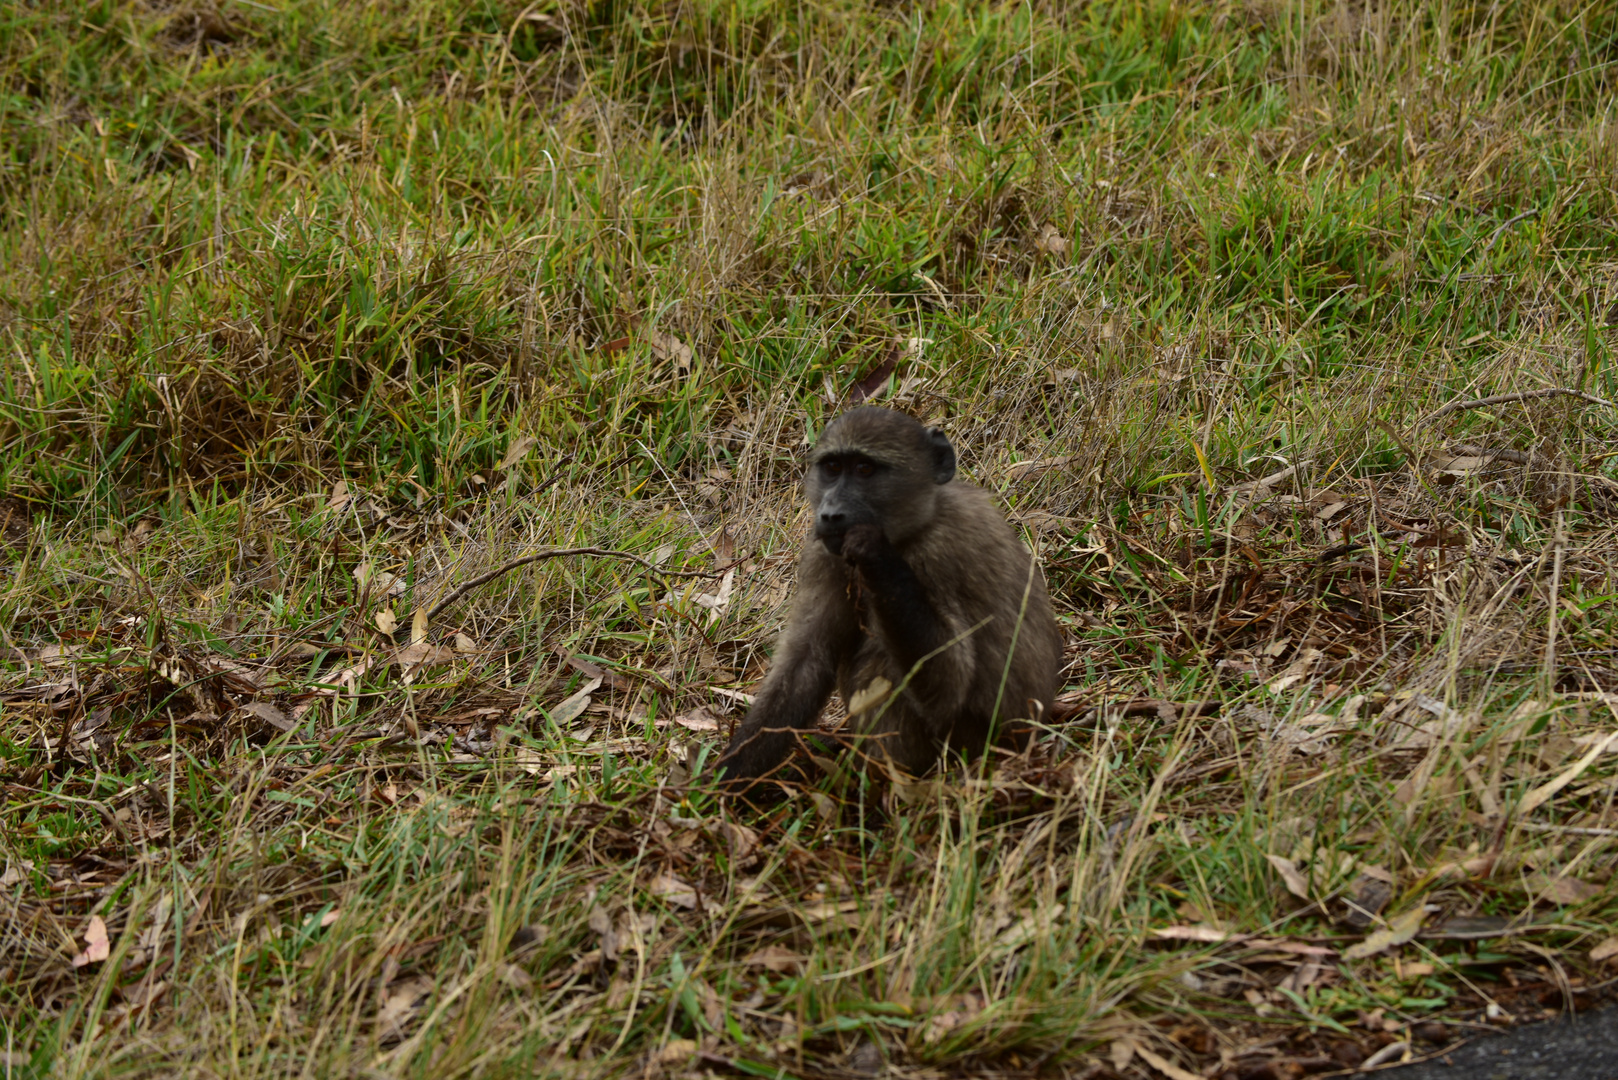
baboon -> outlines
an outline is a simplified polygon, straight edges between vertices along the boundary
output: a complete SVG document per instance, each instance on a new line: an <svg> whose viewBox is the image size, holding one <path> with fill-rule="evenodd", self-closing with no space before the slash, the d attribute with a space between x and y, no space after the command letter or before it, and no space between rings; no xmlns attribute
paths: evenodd
<svg viewBox="0 0 1618 1080"><path fill-rule="evenodd" d="M783 766L802 732L812 730L835 684L851 709L850 731L863 752L920 776L947 750L973 756L984 748L994 730L1016 742L1026 728L1009 722L1041 716L1057 690L1063 642L1039 570L984 490L956 479L956 453L943 432L895 410L866 406L841 414L825 428L812 451L805 484L814 530L800 553L795 603L764 682L716 767L732 785L743 787Z"/></svg>

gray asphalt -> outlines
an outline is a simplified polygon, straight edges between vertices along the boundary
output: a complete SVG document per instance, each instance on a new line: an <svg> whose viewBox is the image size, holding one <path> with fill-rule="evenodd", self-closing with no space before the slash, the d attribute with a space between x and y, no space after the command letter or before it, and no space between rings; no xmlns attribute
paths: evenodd
<svg viewBox="0 0 1618 1080"><path fill-rule="evenodd" d="M1483 1037L1447 1055L1448 1065L1442 1059L1364 1075L1393 1080L1618 1080L1618 1008L1609 1007L1572 1018L1525 1027L1507 1033Z"/></svg>

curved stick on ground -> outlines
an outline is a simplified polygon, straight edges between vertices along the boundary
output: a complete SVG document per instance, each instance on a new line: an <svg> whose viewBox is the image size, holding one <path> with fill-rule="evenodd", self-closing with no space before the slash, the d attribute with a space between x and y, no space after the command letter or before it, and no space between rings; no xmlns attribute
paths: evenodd
<svg viewBox="0 0 1618 1080"><path fill-rule="evenodd" d="M1552 387L1537 390L1502 394L1481 398L1449 402L1427 416L1424 422L1430 422L1453 412L1502 404L1558 396L1576 397L1589 403L1611 408L1618 408L1618 404L1582 391L1560 387Z"/></svg>
<svg viewBox="0 0 1618 1080"><path fill-rule="evenodd" d="M660 576L667 577L712 577L720 571L685 571L663 570L647 560L628 552L594 547L548 549L509 561L458 586L428 610L427 619L429 623L450 605L474 589L510 571L532 563L548 559L576 555L591 555L629 560Z"/></svg>

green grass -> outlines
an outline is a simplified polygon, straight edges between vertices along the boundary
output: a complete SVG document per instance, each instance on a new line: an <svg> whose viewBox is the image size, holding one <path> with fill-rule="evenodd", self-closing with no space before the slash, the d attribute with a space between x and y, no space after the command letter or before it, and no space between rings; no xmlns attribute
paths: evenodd
<svg viewBox="0 0 1618 1080"><path fill-rule="evenodd" d="M1308 2L1054 4L233 2L15 3L0 14L0 874L0 1064L14 1076L860 1075L895 1069L1151 1076L1132 1046L1213 1077L1263 1058L1344 1065L1398 1037L1438 1046L1432 1027L1598 1000L1613 973L1597 949L1617 916L1613 755L1585 758L1615 725L1618 263L1618 17L1601 4L1361 5ZM1069 639L1068 705L1032 757L926 784L816 790L761 818L720 805L700 774L763 668L790 592L804 442L891 363L883 400L946 427L970 477L995 491L1040 556ZM1385 919L1429 904L1428 929L1488 917L1494 937L1427 936L1358 960L1341 898L1386 878ZM416 671L389 662L423 614L467 579L549 545L628 552L537 561L470 592L424 626L439 661ZM1447 403L1551 388L1567 393L1434 413ZM111 954L74 967L99 917Z"/></svg>

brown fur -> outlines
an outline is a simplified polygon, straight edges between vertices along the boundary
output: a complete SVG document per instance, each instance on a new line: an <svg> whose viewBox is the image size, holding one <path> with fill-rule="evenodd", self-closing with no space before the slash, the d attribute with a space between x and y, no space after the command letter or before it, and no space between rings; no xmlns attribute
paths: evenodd
<svg viewBox="0 0 1618 1080"><path fill-rule="evenodd" d="M954 452L940 433L894 411L865 407L843 415L827 427L814 450L806 488L818 527L800 555L796 601L769 673L719 765L733 781L765 776L789 757L799 730L812 728L834 684L849 703L879 679L902 690L852 718L851 729L869 739L869 751L916 775L931 769L945 748L970 755L982 750L996 725L1007 735L1007 720L1038 717L1057 693L1063 641L1036 565L985 491L954 478ZM828 461L842 463L846 492L836 489L839 477L819 473ZM872 463L870 478L852 475L867 460Z"/></svg>

